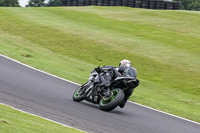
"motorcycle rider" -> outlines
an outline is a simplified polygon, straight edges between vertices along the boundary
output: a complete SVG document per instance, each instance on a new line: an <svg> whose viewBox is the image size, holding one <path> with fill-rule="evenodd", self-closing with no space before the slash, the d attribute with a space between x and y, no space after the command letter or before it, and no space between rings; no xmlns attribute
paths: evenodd
<svg viewBox="0 0 200 133"><path fill-rule="evenodd" d="M93 70L90 75L89 80L93 80L94 77L98 74L100 74L101 79L101 83L99 84L105 84L103 85L109 86L110 82L116 78L119 77L132 77L136 79L137 75L137 72L135 68L133 67L131 67L131 62L129 60L125 59L124 59L119 63L119 67L109 66L98 67L94 69ZM127 101L132 94L132 93L134 90L134 88L130 89L126 91L125 90L125 94L124 101L119 105L121 109L122 108L125 106L125 105Z"/></svg>
<svg viewBox="0 0 200 133"><path fill-rule="evenodd" d="M137 74L137 70L133 67L131 67L131 62L129 60L125 59L124 59L120 62L119 67L118 73L119 71L122 75L122 76L135 78L136 80ZM132 94L134 90L134 88L133 88L131 89L130 89L126 91L125 90L125 95L124 102L119 105L121 109L122 108L125 106L125 105L127 101ZM138 81L139 83L139 80Z"/></svg>

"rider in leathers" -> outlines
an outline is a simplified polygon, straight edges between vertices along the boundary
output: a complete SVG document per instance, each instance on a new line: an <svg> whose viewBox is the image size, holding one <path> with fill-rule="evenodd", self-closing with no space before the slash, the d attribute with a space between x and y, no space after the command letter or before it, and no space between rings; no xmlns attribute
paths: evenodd
<svg viewBox="0 0 200 133"><path fill-rule="evenodd" d="M128 77L132 77L136 79L137 75L137 70L133 67L131 67L131 62L128 60L125 59L121 61L119 65L119 68L118 73L119 71L122 75L123 76ZM130 89L126 91L125 92L125 96L124 101L121 105L120 103L120 107L123 108L125 105L127 101L132 94L132 93L134 90L134 88Z"/></svg>
<svg viewBox="0 0 200 133"><path fill-rule="evenodd" d="M136 79L137 75L137 72L135 68L131 67L131 62L128 60L125 59L120 62L119 67L109 66L105 66L96 68L91 72L90 77L89 79L92 80L92 78L98 74L100 74L101 80L101 84L106 84L104 85L109 86L110 82L116 78L119 77L124 77L122 76L128 77L132 77ZM119 105L122 109L124 107L127 101L132 94L132 93L134 90L134 88L130 89L126 91L125 90L125 95L124 102Z"/></svg>

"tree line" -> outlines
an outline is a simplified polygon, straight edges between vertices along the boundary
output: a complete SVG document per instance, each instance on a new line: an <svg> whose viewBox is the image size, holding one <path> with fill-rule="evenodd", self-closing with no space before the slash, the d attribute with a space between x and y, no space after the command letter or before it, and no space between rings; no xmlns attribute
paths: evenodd
<svg viewBox="0 0 200 133"><path fill-rule="evenodd" d="M29 0L27 5L25 6L28 7L44 7L57 6L61 6L61 0L48 0L46 3L45 0ZM0 0L0 7L20 7L19 2L19 0Z"/></svg>
<svg viewBox="0 0 200 133"><path fill-rule="evenodd" d="M28 7L42 7L57 6L61 6L61 0L48 0L46 4L45 1L46 0L29 0L27 5L25 6ZM182 7L180 7L184 10L193 10L200 11L200 0L172 0L174 1L178 1L182 3ZM19 0L0 0L0 7L17 7L21 6L19 4Z"/></svg>
<svg viewBox="0 0 200 133"><path fill-rule="evenodd" d="M42 7L57 6L61 6L61 0L48 0L47 4L46 2L45 4L45 0L29 0L28 5L25 6L28 7Z"/></svg>
<svg viewBox="0 0 200 133"><path fill-rule="evenodd" d="M0 0L0 7L20 7L18 0Z"/></svg>
<svg viewBox="0 0 200 133"><path fill-rule="evenodd" d="M173 1L177 1L182 3L181 9L186 10L193 10L200 11L200 0L175 0Z"/></svg>

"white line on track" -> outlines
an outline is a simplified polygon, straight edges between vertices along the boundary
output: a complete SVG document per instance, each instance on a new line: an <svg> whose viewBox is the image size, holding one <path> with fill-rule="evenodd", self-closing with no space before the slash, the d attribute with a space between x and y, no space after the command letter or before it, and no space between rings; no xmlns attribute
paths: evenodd
<svg viewBox="0 0 200 133"><path fill-rule="evenodd" d="M127 102L129 102L143 107L146 108L159 112L164 114L178 118L192 123L200 125L200 123L187 119L182 117L171 114L166 112L155 109L141 104L130 101Z"/></svg>
<svg viewBox="0 0 200 133"><path fill-rule="evenodd" d="M9 57L5 56L1 54L0 55L1 56L5 58L15 62L22 65L35 70L48 75L54 77L68 82L73 84L81 86L80 85L80 84L73 82L69 80L67 80L65 79L54 75L40 70L35 68L22 63ZM175 115L162 111L149 107L141 104L130 101L127 101L136 105L138 105L142 107L150 109L161 113L175 117L186 121L200 125L200 123L194 121L181 117ZM56 123L58 123L57 121Z"/></svg>
<svg viewBox="0 0 200 133"><path fill-rule="evenodd" d="M28 114L34 116L41 118L46 120L60 125L66 127L75 129L82 132L87 132L70 126L66 125L62 123L60 123L58 122L44 117L30 113L16 108L12 106L4 104L5 103L0 103L1 104L5 106L7 106L11 108L20 112Z"/></svg>

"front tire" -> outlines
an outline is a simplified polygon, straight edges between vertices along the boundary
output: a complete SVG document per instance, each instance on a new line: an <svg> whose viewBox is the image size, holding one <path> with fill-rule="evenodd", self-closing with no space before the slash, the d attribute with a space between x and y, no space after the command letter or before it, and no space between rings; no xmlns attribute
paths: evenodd
<svg viewBox="0 0 200 133"><path fill-rule="evenodd" d="M125 94L124 93L121 89L114 89L112 90L111 90L113 94L113 95L110 99L106 100L105 100L102 98L99 103L99 105L100 109L106 111L110 111L114 109L122 103L124 99Z"/></svg>
<svg viewBox="0 0 200 133"><path fill-rule="evenodd" d="M83 100L84 100L85 96L84 94L86 93L84 92L81 93L82 90L84 90L85 85L84 87L85 84L77 88L73 95L73 100L79 102Z"/></svg>

